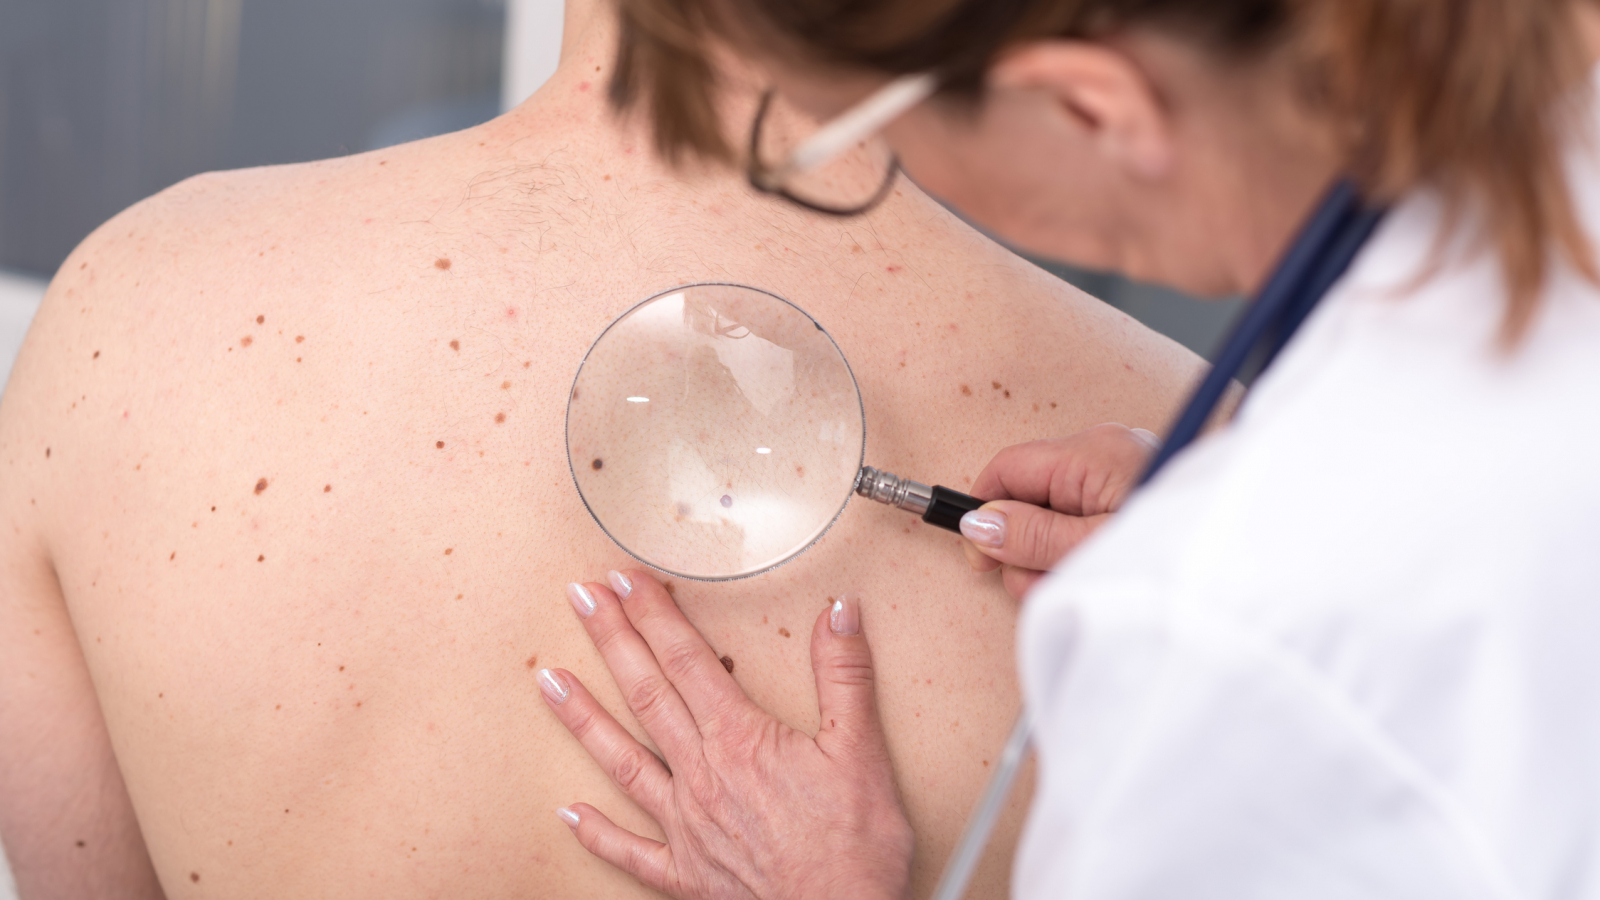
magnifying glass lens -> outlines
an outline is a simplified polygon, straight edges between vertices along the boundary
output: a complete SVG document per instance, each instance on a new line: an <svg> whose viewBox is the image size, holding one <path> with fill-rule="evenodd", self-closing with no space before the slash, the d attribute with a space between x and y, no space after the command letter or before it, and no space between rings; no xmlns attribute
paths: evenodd
<svg viewBox="0 0 1600 900"><path fill-rule="evenodd" d="M568 457L580 495L597 522L619 546L646 564L670 574L701 580L722 580L758 574L793 557L823 535L847 503L863 460L865 426L859 391L846 360L829 335L804 311L771 293L739 285L697 283L652 296L624 314L597 339L580 366L567 407Z"/></svg>

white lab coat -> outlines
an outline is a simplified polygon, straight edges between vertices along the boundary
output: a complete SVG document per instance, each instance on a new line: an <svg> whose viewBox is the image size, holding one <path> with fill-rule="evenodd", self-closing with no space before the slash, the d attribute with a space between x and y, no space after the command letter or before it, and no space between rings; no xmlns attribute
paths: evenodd
<svg viewBox="0 0 1600 900"><path fill-rule="evenodd" d="M1496 260L1460 240L1443 268L1411 292L1441 223L1436 199L1423 192L1401 204L1251 394L1233 425L1188 450L1028 598L1018 631L1025 696L1035 722L1040 781L1014 870L1016 898L1243 900L1254 898L1600 898L1600 292L1563 266L1547 286L1542 311L1525 343L1507 357L1495 345L1506 294ZM1585 228L1600 236L1600 150L1574 149L1568 164Z"/></svg>

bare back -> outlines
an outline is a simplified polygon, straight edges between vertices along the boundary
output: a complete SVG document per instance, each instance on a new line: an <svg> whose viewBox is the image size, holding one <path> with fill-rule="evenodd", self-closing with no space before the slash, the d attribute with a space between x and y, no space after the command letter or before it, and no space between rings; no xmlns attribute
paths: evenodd
<svg viewBox="0 0 1600 900"><path fill-rule="evenodd" d="M561 433L566 389L587 345L618 312L663 287L699 280L746 281L788 297L827 325L854 366L865 399L870 463L960 488L1004 445L1112 421L1161 428L1199 365L1188 353L989 243L909 186L864 220L822 220L752 196L729 174L681 184L601 111L595 75L564 74L517 112L468 132L364 156L196 178L124 213L84 244L55 281L17 366L0 418L0 821L24 886L137 877L140 835L169 897L622 897L644 892L583 852L551 810L579 799L640 831L650 829L546 710L533 679L537 666L570 667L627 722L620 700L561 590L627 561L585 514L568 473ZM994 577L971 574L954 539L892 509L856 503L822 542L792 564L742 583L676 583L676 598L757 702L800 729L817 724L806 636L818 609L837 593L858 595L877 659L886 729L917 840L917 889L929 890L1019 706L1012 662L1014 608ZM981 873L983 897L1003 894L1021 799Z"/></svg>

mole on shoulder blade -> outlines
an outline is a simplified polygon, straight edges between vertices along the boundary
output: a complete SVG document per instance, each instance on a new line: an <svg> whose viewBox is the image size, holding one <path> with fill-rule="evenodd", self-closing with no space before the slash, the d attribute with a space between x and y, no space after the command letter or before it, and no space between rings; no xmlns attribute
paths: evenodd
<svg viewBox="0 0 1600 900"><path fill-rule="evenodd" d="M268 480L265 478L260 478L256 484L253 492L258 495L264 492L268 486Z"/></svg>
<svg viewBox="0 0 1600 900"><path fill-rule="evenodd" d="M787 638L791 637L791 634L787 628L781 627L778 630L778 634L783 637Z"/></svg>
<svg viewBox="0 0 1600 900"><path fill-rule="evenodd" d="M592 470L598 471L602 469L604 465L603 459L595 458L591 464Z"/></svg>
<svg viewBox="0 0 1600 900"><path fill-rule="evenodd" d="M725 655L720 657L720 661L727 672L731 674L734 670L734 660L729 656Z"/></svg>

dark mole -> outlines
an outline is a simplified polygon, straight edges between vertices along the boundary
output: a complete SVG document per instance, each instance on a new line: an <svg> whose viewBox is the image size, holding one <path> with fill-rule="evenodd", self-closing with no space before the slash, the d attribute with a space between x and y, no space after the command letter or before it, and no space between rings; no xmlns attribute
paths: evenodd
<svg viewBox="0 0 1600 900"><path fill-rule="evenodd" d="M818 323L814 321L814 326L815 326L817 330L821 331L823 330L822 326Z"/></svg>
<svg viewBox="0 0 1600 900"><path fill-rule="evenodd" d="M1055 409L1057 408L1057 403L1053 402L1050 402L1050 408Z"/></svg>
<svg viewBox="0 0 1600 900"><path fill-rule="evenodd" d="M662 586L671 597L675 598L675 585L672 581L664 580L662 582Z"/></svg>
<svg viewBox="0 0 1600 900"><path fill-rule="evenodd" d="M459 340L452 340L449 344L452 350L459 352L460 345Z"/></svg>
<svg viewBox="0 0 1600 900"><path fill-rule="evenodd" d="M436 441L436 449L443 449L446 444L442 441Z"/></svg>
<svg viewBox="0 0 1600 900"><path fill-rule="evenodd" d="M258 315L256 318L256 324L260 325L264 324L264 315Z"/></svg>
<svg viewBox="0 0 1600 900"><path fill-rule="evenodd" d="M720 661L727 672L732 673L734 670L734 660L729 656L725 655L720 657Z"/></svg>
<svg viewBox="0 0 1600 900"><path fill-rule="evenodd" d="M45 451L45 455L47 459L51 457L52 452L51 448L47 447Z"/></svg>
<svg viewBox="0 0 1600 900"><path fill-rule="evenodd" d="M498 424L503 423L506 418L505 412L501 412L496 414L495 421Z"/></svg>
<svg viewBox="0 0 1600 900"><path fill-rule="evenodd" d="M1008 389L1003 391L1003 396L1008 399L1011 398L1011 393Z"/></svg>
<svg viewBox="0 0 1600 900"><path fill-rule="evenodd" d="M75 841L78 848L83 848L86 846L86 842L82 840Z"/></svg>
<svg viewBox="0 0 1600 900"><path fill-rule="evenodd" d="M210 506L210 511L214 513L216 510L216 506Z"/></svg>
<svg viewBox="0 0 1600 900"><path fill-rule="evenodd" d="M324 493L332 492L331 491L331 484L327 485L325 485L324 489Z"/></svg>
<svg viewBox="0 0 1600 900"><path fill-rule="evenodd" d="M258 562L264 562L264 555L258 555Z"/></svg>
<svg viewBox="0 0 1600 900"><path fill-rule="evenodd" d="M191 882L198 883L200 880L200 876L198 872L190 872L190 878Z"/></svg>
<svg viewBox="0 0 1600 900"><path fill-rule="evenodd" d="M778 634L783 637L788 638L792 636L789 630L781 626L778 630Z"/></svg>
<svg viewBox="0 0 1600 900"><path fill-rule="evenodd" d="M591 464L592 469L598 471L602 469L604 465L603 459L595 458Z"/></svg>
<svg viewBox="0 0 1600 900"><path fill-rule="evenodd" d="M267 489L268 485L268 480L265 478L260 478L256 484L254 489L254 493L259 495Z"/></svg>
<svg viewBox="0 0 1600 900"><path fill-rule="evenodd" d="M253 338L249 336L246 336L241 339L240 344L243 347L247 347L251 346L253 342Z"/></svg>
<svg viewBox="0 0 1600 900"><path fill-rule="evenodd" d="M447 258L437 258L434 263L435 268L442 270L449 270L452 265L451 260Z"/></svg>
<svg viewBox="0 0 1600 900"><path fill-rule="evenodd" d="M972 396L972 390L968 385L962 384L960 388L962 395L967 396Z"/></svg>
<svg viewBox="0 0 1600 900"><path fill-rule="evenodd" d="M526 667L533 670L537 665L538 659L537 655L533 655L528 658L525 663Z"/></svg>
<svg viewBox="0 0 1600 900"><path fill-rule="evenodd" d="M97 350L93 354L92 359L98 359L102 352Z"/></svg>
<svg viewBox="0 0 1600 900"><path fill-rule="evenodd" d="M342 665L338 667L338 671L342 672L345 670L345 666Z"/></svg>

